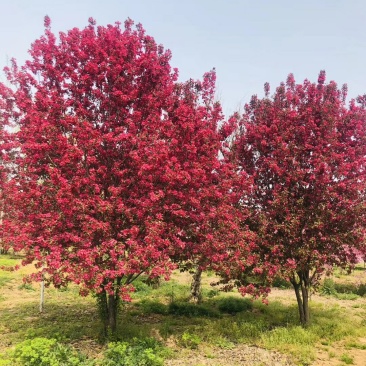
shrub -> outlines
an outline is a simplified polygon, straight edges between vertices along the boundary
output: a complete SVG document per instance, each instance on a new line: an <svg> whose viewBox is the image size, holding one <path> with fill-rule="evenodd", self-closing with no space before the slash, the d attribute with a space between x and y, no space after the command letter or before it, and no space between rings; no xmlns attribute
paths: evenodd
<svg viewBox="0 0 366 366"><path fill-rule="evenodd" d="M184 332L181 338L181 342L182 346L188 348L193 349L197 349L200 343L201 343L201 339L198 335L187 332Z"/></svg>
<svg viewBox="0 0 366 366"><path fill-rule="evenodd" d="M276 276L273 281L272 284L273 287L278 288L285 289L292 288L292 284L290 282L279 276Z"/></svg>
<svg viewBox="0 0 366 366"><path fill-rule="evenodd" d="M355 294L360 296L364 296L366 293L366 284L359 284L359 285L351 283L336 283L335 286L336 291L339 293Z"/></svg>
<svg viewBox="0 0 366 366"><path fill-rule="evenodd" d="M154 338L146 338L146 339L140 340L134 339L132 343L124 342L113 342L108 345L108 349L105 353L104 361L102 361L101 366L163 366L163 358L160 356L161 346Z"/></svg>
<svg viewBox="0 0 366 366"><path fill-rule="evenodd" d="M54 339L40 338L29 339L22 342L15 347L15 350L12 356L12 360L16 363L27 366L74 366L85 365L86 359L70 347L60 344Z"/></svg>
<svg viewBox="0 0 366 366"><path fill-rule="evenodd" d="M36 291L35 290L32 285L33 284L27 283L23 282L25 283L23 283L19 286L18 287L19 290Z"/></svg>
<svg viewBox="0 0 366 366"><path fill-rule="evenodd" d="M356 294L352 293L336 293L335 297L340 300L355 300L359 298L360 296Z"/></svg>
<svg viewBox="0 0 366 366"><path fill-rule="evenodd" d="M219 295L219 290L215 289L210 289L210 290L206 292L208 293L203 294L209 298L212 298Z"/></svg>
<svg viewBox="0 0 366 366"><path fill-rule="evenodd" d="M354 363L354 361L353 357L347 354L342 354L341 358L340 356L340 361L344 362L345 364L350 365Z"/></svg>
<svg viewBox="0 0 366 366"><path fill-rule="evenodd" d="M142 280L143 279L139 279L135 281L134 281L133 285L135 290L135 294L140 295L145 295L151 292L152 290L147 283Z"/></svg>
<svg viewBox="0 0 366 366"><path fill-rule="evenodd" d="M323 284L320 288L320 293L324 295L330 295L334 296L339 299L344 300L354 300L362 296L366 293L366 285L362 284L358 286L354 284L340 283L335 283L331 278L326 278L323 283Z"/></svg>
<svg viewBox="0 0 366 366"><path fill-rule="evenodd" d="M218 311L216 310L203 305L194 304L185 302L172 302L169 306L169 314L182 316L195 317L201 316L212 317L219 317L220 315Z"/></svg>
<svg viewBox="0 0 366 366"><path fill-rule="evenodd" d="M226 298L222 298L217 302L219 310L224 313L232 314L232 315L243 311L247 311L251 310L253 306L251 301L247 299L242 298L230 297L224 297Z"/></svg>
<svg viewBox="0 0 366 366"><path fill-rule="evenodd" d="M320 288L320 293L323 295L336 295L337 291L336 292L335 284L333 280L329 278L325 278L323 284Z"/></svg>
<svg viewBox="0 0 366 366"><path fill-rule="evenodd" d="M146 300L142 300L139 304L140 307L145 314L159 314L164 315L168 313L168 306L157 301Z"/></svg>

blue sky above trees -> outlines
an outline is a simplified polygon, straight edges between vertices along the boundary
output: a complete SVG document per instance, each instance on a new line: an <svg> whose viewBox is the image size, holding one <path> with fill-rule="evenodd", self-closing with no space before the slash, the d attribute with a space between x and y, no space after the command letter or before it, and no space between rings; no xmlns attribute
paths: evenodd
<svg viewBox="0 0 366 366"><path fill-rule="evenodd" d="M229 114L238 109L255 93L261 94L264 82L269 81L273 90L291 71L299 83L305 78L316 80L319 70L327 70L327 79L348 84L350 97L366 93L366 74L363 69L366 56L366 2L362 0L318 0L300 1L280 0L276 1L264 0L251 1L243 0L188 0L184 1L148 0L77 0L48 1L44 0L0 0L0 66L4 67L12 56L22 64L26 58L31 43L43 33L43 17L47 14L51 17L53 32L64 31L74 27L85 27L90 16L97 20L97 24L104 25L131 18L137 23L142 23L146 31L173 53L172 65L179 68L181 79L201 78L203 73L215 67L217 71L217 97L223 105L225 113ZM1 73L0 80L5 80Z"/></svg>

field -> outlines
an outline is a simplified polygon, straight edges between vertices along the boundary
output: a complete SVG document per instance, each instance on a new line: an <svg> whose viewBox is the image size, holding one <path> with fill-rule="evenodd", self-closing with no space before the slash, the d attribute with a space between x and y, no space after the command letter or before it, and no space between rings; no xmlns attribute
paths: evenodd
<svg viewBox="0 0 366 366"><path fill-rule="evenodd" d="M44 361L43 365L119 365L112 360L119 353L128 354L126 365L146 365L137 358L143 356L151 359L151 364L180 365L250 365L254 366L281 365L366 365L366 273L362 263L350 276L337 270L331 278L325 279L319 293L311 296L311 325L305 329L299 326L294 293L285 283L279 281L269 296L269 305L241 298L236 292L222 293L211 287L212 274L206 273L204 277L204 302L198 306L188 302L190 274L175 272L171 281L163 283L155 289L147 285L142 279L135 283L136 289L132 303L124 304L121 309L117 339L120 343L112 343L108 346L103 340L95 297L79 297L77 287L71 286L62 290L46 288L44 313L39 313L40 284L23 284L22 277L31 271L32 267L25 267L16 272L0 271L0 365L40 365L37 353L53 352L48 360L61 356L68 360L63 363L56 361ZM0 265L14 265L21 259L1 254ZM49 347L45 351L44 338L50 339Z"/></svg>

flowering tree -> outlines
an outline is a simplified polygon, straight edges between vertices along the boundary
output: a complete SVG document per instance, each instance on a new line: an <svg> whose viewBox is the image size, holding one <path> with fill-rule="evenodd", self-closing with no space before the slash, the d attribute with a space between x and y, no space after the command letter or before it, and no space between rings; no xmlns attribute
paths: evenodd
<svg viewBox="0 0 366 366"><path fill-rule="evenodd" d="M11 190L12 184L9 178L9 174L11 171L11 163L9 160L9 155L6 153L11 145L9 142L9 132L8 128L12 126L7 125L7 121L11 118L12 113L13 105L12 91L4 85L0 84L0 95L5 97L0 99L0 252L7 252L10 247L9 243L5 240L5 230L4 229L5 225L4 220L11 210L9 207L7 198Z"/></svg>
<svg viewBox="0 0 366 366"><path fill-rule="evenodd" d="M253 182L252 189L244 191L241 203L242 209L251 209L251 228L257 231L263 258L278 268L291 282L296 293L301 323L305 325L309 320L308 296L310 287L316 285L322 273L334 266L351 267L357 260L357 250L364 251L365 243L366 112L364 96L351 101L348 108L345 103L346 87L339 90L335 82L325 83L325 74L322 70L317 83L312 83L307 80L302 84L295 84L293 76L289 75L286 84L282 83L277 89L273 97L269 97L269 84L265 85L266 97L262 99L253 96L242 118L236 118L238 122L231 148L239 171L245 171Z"/></svg>
<svg viewBox="0 0 366 366"><path fill-rule="evenodd" d="M7 240L13 244L15 250L23 250L26 254L25 264L34 262L39 271L30 277L60 287L71 281L80 284L82 293L97 292L106 328L116 331L117 304L120 299L128 300L133 281L143 273L151 277L168 276L178 260L191 258L197 254L213 253L212 247L224 253L223 239L230 226L229 210L219 210L222 194L217 188L220 140L216 125L222 119L220 107L214 99L215 72L207 73L202 81L177 83L177 71L170 68L170 53L148 36L140 25L134 29L131 21L127 20L123 30L119 24L96 28L94 19L83 31L75 28L66 33L60 33L58 42L50 27L50 19L45 17L45 35L33 43L30 53L32 58L19 69L14 60L11 68L6 70L14 91L10 95L2 90L1 97L8 106L2 116L3 123L16 123L18 130L12 137L13 170L12 176L16 192L10 197L14 210L7 224ZM217 235L213 235L213 229L226 228Z"/></svg>

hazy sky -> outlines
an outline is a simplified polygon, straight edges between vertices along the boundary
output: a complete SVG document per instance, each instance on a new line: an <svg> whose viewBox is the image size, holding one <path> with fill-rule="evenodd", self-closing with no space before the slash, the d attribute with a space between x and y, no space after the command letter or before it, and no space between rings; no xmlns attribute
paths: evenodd
<svg viewBox="0 0 366 366"><path fill-rule="evenodd" d="M328 80L333 79L339 84L348 83L350 97L366 93L366 0L220 0L71 0L0 0L0 67L5 66L9 58L14 57L22 64L28 56L27 52L31 43L43 33L43 18L47 13L51 18L53 32L65 31L71 28L87 26L89 16L94 17L100 26L131 18L137 23L142 23L146 31L173 53L172 66L179 68L181 79L199 78L213 67L218 71L217 94L227 115L236 110L254 94L262 94L263 84L268 80L273 90L291 71L299 83L305 78L316 81L319 70L326 69ZM5 80L1 72L0 80Z"/></svg>

